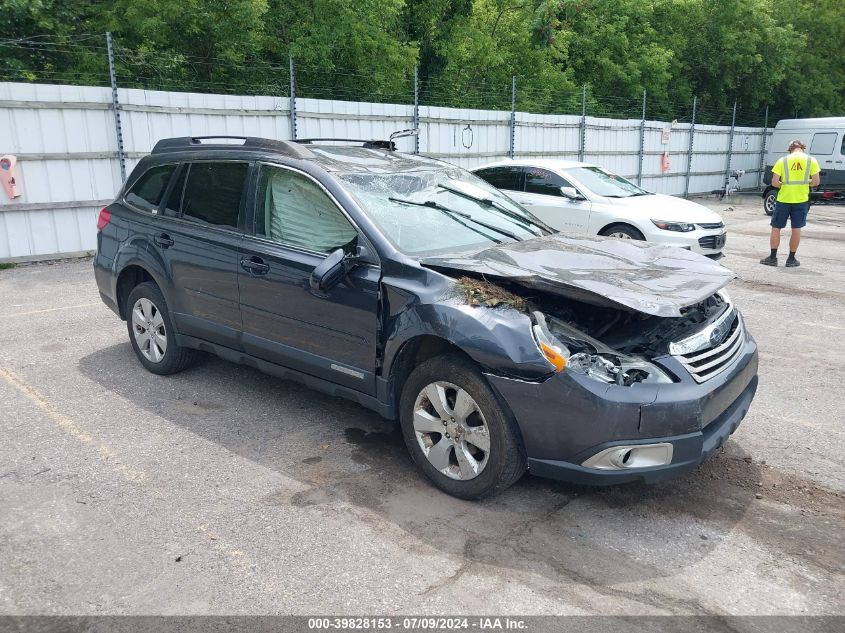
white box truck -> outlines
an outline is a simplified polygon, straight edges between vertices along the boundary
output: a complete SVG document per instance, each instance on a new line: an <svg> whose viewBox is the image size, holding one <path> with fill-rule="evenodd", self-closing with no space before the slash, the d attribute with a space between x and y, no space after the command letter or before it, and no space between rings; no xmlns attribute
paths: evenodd
<svg viewBox="0 0 845 633"><path fill-rule="evenodd" d="M817 159L821 168L821 184L811 192L811 203L828 202L845 202L845 117L828 117L826 118L788 119L778 121L771 137L768 141L765 165L763 198L765 212L769 215L773 214L777 190L770 185L772 176L771 170L776 161L787 153L789 143L796 139L803 141L807 147L807 153Z"/></svg>

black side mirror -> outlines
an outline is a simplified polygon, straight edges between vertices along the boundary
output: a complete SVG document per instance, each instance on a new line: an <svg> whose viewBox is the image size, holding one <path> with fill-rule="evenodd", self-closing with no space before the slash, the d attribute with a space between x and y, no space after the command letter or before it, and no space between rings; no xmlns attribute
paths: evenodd
<svg viewBox="0 0 845 633"><path fill-rule="evenodd" d="M329 290L341 282L351 269L353 265L353 260L341 247L331 253L315 268L310 277L310 285L313 290L324 292Z"/></svg>

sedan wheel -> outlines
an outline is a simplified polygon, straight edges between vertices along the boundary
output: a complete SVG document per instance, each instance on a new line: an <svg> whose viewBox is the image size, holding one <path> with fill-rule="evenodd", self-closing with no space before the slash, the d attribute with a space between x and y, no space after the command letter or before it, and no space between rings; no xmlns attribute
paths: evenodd
<svg viewBox="0 0 845 633"><path fill-rule="evenodd" d="M633 237L627 233L623 232L613 232L608 234L608 236L617 238L622 239L633 239Z"/></svg>
<svg viewBox="0 0 845 633"><path fill-rule="evenodd" d="M451 479L470 480L478 476L487 465L490 449L490 431L480 407L468 392L449 382L438 381L429 384L420 391L415 400L413 411L413 425L416 438L422 452L434 468Z"/></svg>
<svg viewBox="0 0 845 633"><path fill-rule="evenodd" d="M134 336L139 350L144 357L151 362L158 363L164 358L167 348L167 336L164 322L161 312L153 302L146 298L140 298L134 304L131 315Z"/></svg>

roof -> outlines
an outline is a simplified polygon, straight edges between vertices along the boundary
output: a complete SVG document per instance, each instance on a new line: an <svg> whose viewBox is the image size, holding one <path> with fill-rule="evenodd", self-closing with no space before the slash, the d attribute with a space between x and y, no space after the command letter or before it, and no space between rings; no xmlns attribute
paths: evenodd
<svg viewBox="0 0 845 633"><path fill-rule="evenodd" d="M803 130L817 128L845 128L845 117L826 117L822 118L790 119L784 119L777 122L775 129L780 130L794 129L795 130Z"/></svg>
<svg viewBox="0 0 845 633"><path fill-rule="evenodd" d="M537 167L556 170L578 167L589 167L594 165L589 163L559 159L541 158L526 158L524 159L509 159L486 164L472 169L473 172L486 167L515 166Z"/></svg>
<svg viewBox="0 0 845 633"><path fill-rule="evenodd" d="M221 152L233 152L266 155L276 154L292 158L311 161L328 171L387 173L405 172L412 170L456 168L448 163L417 155L406 154L390 150L364 146L358 141L356 145L344 144L326 144L309 141L301 142L251 137L217 136L199 136L170 138L158 141L151 152L153 156L183 152L214 152L216 156Z"/></svg>

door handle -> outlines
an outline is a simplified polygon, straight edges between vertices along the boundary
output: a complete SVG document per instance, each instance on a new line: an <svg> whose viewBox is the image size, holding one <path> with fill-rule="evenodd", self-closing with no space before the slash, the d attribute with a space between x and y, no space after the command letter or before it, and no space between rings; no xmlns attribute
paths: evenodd
<svg viewBox="0 0 845 633"><path fill-rule="evenodd" d="M154 242L158 245L163 248L167 248L173 245L174 241L167 233L162 233L154 237Z"/></svg>
<svg viewBox="0 0 845 633"><path fill-rule="evenodd" d="M259 257L255 256L249 257L241 257L240 264L243 269L251 273L262 275L268 273L271 267Z"/></svg>

